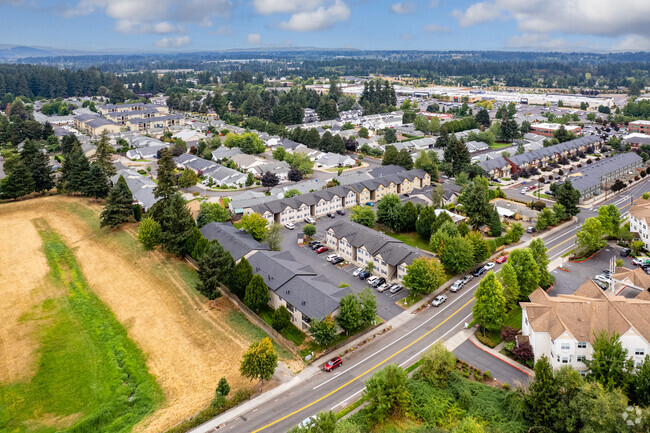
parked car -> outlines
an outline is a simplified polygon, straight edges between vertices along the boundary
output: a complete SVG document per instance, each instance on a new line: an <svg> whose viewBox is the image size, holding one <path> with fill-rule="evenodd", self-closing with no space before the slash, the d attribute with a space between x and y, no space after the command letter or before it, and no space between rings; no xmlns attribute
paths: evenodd
<svg viewBox="0 0 650 433"><path fill-rule="evenodd" d="M340 209L335 212L340 215L345 215L345 211L341 209Z"/></svg>
<svg viewBox="0 0 650 433"><path fill-rule="evenodd" d="M371 285L376 288L377 287L382 284L384 284L386 281L386 279L382 277L379 277L378 279L374 281Z"/></svg>
<svg viewBox="0 0 650 433"><path fill-rule="evenodd" d="M307 217L303 220L307 223L311 224L315 224L316 222L317 221L313 218L311 217Z"/></svg>
<svg viewBox="0 0 650 433"><path fill-rule="evenodd" d="M374 276L369 276L371 277L367 278L367 284L371 285L380 277Z"/></svg>
<svg viewBox="0 0 650 433"><path fill-rule="evenodd" d="M328 247L324 246L320 246L316 251L319 255L320 254L329 250Z"/></svg>
<svg viewBox="0 0 650 433"><path fill-rule="evenodd" d="M475 277L478 277L482 275L486 271L484 267L481 267L477 269L473 272L473 276Z"/></svg>
<svg viewBox="0 0 650 433"><path fill-rule="evenodd" d="M327 261L331 261L335 258L339 256L336 254L331 254L329 255L328 255L326 259Z"/></svg>
<svg viewBox="0 0 650 433"><path fill-rule="evenodd" d="M454 292L458 292L462 287L464 285L463 280L463 279L459 279L455 281L450 288L450 291L456 293Z"/></svg>
<svg viewBox="0 0 650 433"><path fill-rule="evenodd" d="M493 262L488 262L484 267L485 271L491 270L495 265L495 263Z"/></svg>
<svg viewBox="0 0 650 433"><path fill-rule="evenodd" d="M469 274L464 277L463 278L463 286L472 280L473 280L474 276L471 274Z"/></svg>
<svg viewBox="0 0 650 433"><path fill-rule="evenodd" d="M361 275L359 274L365 270L362 268L358 268L351 274L355 277L359 277L357 276Z"/></svg>
<svg viewBox="0 0 650 433"><path fill-rule="evenodd" d="M314 245L321 243L321 242L317 240L313 240L309 242L308 245L310 248Z"/></svg>
<svg viewBox="0 0 650 433"><path fill-rule="evenodd" d="M404 193L403 196L406 197L410 197L410 194L408 193Z"/></svg>
<svg viewBox="0 0 650 433"><path fill-rule="evenodd" d="M287 223L283 226L286 228L290 230L294 230L295 229L295 225L292 223Z"/></svg>
<svg viewBox="0 0 650 433"><path fill-rule="evenodd" d="M647 264L646 259L636 258L635 257L632 261L634 265L639 266L641 266Z"/></svg>
<svg viewBox="0 0 650 433"><path fill-rule="evenodd" d="M313 250L317 250L319 248L325 246L320 242L318 241L312 245L311 248Z"/></svg>
<svg viewBox="0 0 650 433"><path fill-rule="evenodd" d="M600 274L595 277L596 282L597 281L601 281L600 282L608 284L611 282L611 278L608 276L604 274Z"/></svg>
<svg viewBox="0 0 650 433"><path fill-rule="evenodd" d="M528 190L528 189L529 188L525 187L521 190L521 194L526 194Z"/></svg>
<svg viewBox="0 0 650 433"><path fill-rule="evenodd" d="M595 279L594 283L603 290L607 290L608 288L607 284L604 283L600 281L596 280Z"/></svg>
<svg viewBox="0 0 650 433"><path fill-rule="evenodd" d="M392 286L391 286L389 291L391 294L395 294L398 293L404 289L403 285L395 284Z"/></svg>
<svg viewBox="0 0 650 433"><path fill-rule="evenodd" d="M528 228L527 226L526 232L529 233L534 233L536 230L534 226L529 226Z"/></svg>
<svg viewBox="0 0 650 433"><path fill-rule="evenodd" d="M436 307L440 306L443 303L447 300L447 296L445 295L439 295L432 301L432 305Z"/></svg>
<svg viewBox="0 0 650 433"><path fill-rule="evenodd" d="M364 270L359 273L358 277L360 280L364 280L370 276L371 275L368 271Z"/></svg>
<svg viewBox="0 0 650 433"><path fill-rule="evenodd" d="M365 205L368 206L373 207L374 205L374 203L372 202L366 202Z"/></svg>
<svg viewBox="0 0 650 433"><path fill-rule="evenodd" d="M303 429L305 430L311 428L312 425L316 422L317 418L316 416L312 416L310 417L305 419L297 425L301 430Z"/></svg>
<svg viewBox="0 0 650 433"><path fill-rule="evenodd" d="M630 255L631 251L631 249L629 248L623 248L620 253L620 256L624 257L628 257Z"/></svg>
<svg viewBox="0 0 650 433"><path fill-rule="evenodd" d="M381 293L385 291L391 287L388 284L384 283L376 287L376 290Z"/></svg>
<svg viewBox="0 0 650 433"><path fill-rule="evenodd" d="M334 265L336 265L345 261L342 257L337 257L333 259L332 258L331 263Z"/></svg>
<svg viewBox="0 0 650 433"><path fill-rule="evenodd" d="M508 257L504 255L505 256L501 256L496 259L496 263L498 264L502 264L506 262Z"/></svg>
<svg viewBox="0 0 650 433"><path fill-rule="evenodd" d="M337 356L328 361L325 365L324 370L329 372L342 365L342 359L338 356Z"/></svg>
<svg viewBox="0 0 650 433"><path fill-rule="evenodd" d="M326 216L330 218L335 218L335 214L333 213L327 213Z"/></svg>

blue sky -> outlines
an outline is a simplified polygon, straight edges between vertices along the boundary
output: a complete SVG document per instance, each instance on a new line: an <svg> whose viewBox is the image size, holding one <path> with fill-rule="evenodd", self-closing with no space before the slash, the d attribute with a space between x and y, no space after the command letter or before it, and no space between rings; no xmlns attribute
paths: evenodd
<svg viewBox="0 0 650 433"><path fill-rule="evenodd" d="M650 0L484 0L410 0L399 2L387 0L0 0L0 43L86 50L124 50L140 52L211 50L239 48L299 46L331 48L453 50L571 50L594 51L623 50L650 50Z"/></svg>

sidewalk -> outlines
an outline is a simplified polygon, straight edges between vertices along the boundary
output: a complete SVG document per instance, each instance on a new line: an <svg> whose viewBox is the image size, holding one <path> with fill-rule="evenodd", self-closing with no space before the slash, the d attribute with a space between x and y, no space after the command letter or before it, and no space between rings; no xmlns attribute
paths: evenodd
<svg viewBox="0 0 650 433"><path fill-rule="evenodd" d="M535 375L534 371L524 365L520 364L513 360L502 354L495 348L490 348L482 344L476 337L473 332L468 339L477 347L483 351L495 357L509 365L526 374L531 377L534 377Z"/></svg>

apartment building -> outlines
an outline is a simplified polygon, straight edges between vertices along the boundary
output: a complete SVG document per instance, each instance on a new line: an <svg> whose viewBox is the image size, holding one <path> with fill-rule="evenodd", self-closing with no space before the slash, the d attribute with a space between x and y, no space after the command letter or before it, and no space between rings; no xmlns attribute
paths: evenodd
<svg viewBox="0 0 650 433"><path fill-rule="evenodd" d="M533 123L531 126L530 132L535 134L542 135L548 137L553 137L554 133L562 126L569 132L573 132L575 135L580 134L582 128L577 125L564 125L556 123Z"/></svg>
<svg viewBox="0 0 650 433"><path fill-rule="evenodd" d="M639 198L630 208L629 212L630 216L630 232L639 234L639 238L644 244L646 250L650 250L650 200Z"/></svg>
<svg viewBox="0 0 650 433"><path fill-rule="evenodd" d="M568 365L583 373L587 370L584 361L592 356L594 339L603 331L609 334L615 333L619 335L619 340L637 366L642 363L645 356L650 353L650 293L646 290L635 298L612 296L603 292L592 280L585 282L573 295L550 296L540 288L530 295L530 302L522 302L522 335L533 347L535 361L545 354L554 369Z"/></svg>
<svg viewBox="0 0 650 433"><path fill-rule="evenodd" d="M125 125L133 131L144 131L155 128L169 128L173 126L177 126L184 125L185 121L184 117L180 114L175 114L171 115L143 118L129 118L125 121Z"/></svg>
<svg viewBox="0 0 650 433"><path fill-rule="evenodd" d="M637 121L630 122L628 125L628 132L633 133L650 134L650 121L646 120L635 120Z"/></svg>

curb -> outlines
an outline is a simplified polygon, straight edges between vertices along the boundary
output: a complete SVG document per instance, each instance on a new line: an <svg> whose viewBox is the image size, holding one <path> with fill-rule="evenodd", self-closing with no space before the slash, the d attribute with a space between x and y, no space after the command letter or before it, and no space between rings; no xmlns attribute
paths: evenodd
<svg viewBox="0 0 650 433"><path fill-rule="evenodd" d="M482 344L479 345L478 343L473 340L475 340L475 336L473 335L469 337L469 339L472 343L475 346L486 353L487 353L498 359L503 362L513 367L522 372L530 377L534 377L534 374L532 374L527 371L500 357L488 350L482 347L481 348Z"/></svg>

